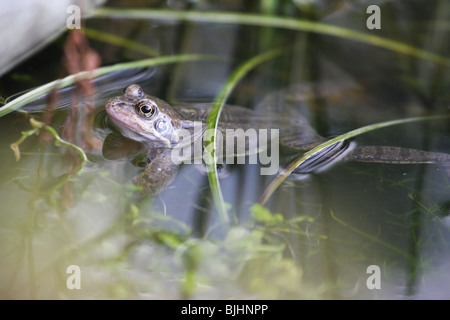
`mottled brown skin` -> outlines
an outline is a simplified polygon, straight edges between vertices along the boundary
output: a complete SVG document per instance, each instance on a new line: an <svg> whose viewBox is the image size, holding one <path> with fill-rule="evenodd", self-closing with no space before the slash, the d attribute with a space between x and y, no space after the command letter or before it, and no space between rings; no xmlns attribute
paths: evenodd
<svg viewBox="0 0 450 320"><path fill-rule="evenodd" d="M135 84L128 87L123 96L114 97L107 102L105 109L113 123L123 136L141 143L148 153L152 152L152 160L143 171L134 180L136 184L142 186L145 191L150 194L158 194L172 183L178 171L178 165L171 160L171 150L179 142L171 140L172 133L184 128L194 133L194 121L203 121L203 130L210 106L204 105L197 105L186 107L173 107L161 99L145 94L139 86ZM307 151L327 140L316 132L303 117L299 115L274 118L254 113L252 110L235 106L226 106L221 114L218 129L225 134L225 129L280 129L279 137L280 147L294 153ZM437 163L442 165L446 173L450 178L450 154L439 153L389 146L359 146L345 152L339 160L344 161L355 161L377 163L408 164ZM138 109L142 102L151 106L152 115L149 119ZM266 99L266 104L274 103L270 99ZM325 154L325 160L330 155ZM312 171L319 169L313 167Z"/></svg>
<svg viewBox="0 0 450 320"><path fill-rule="evenodd" d="M174 163L171 158L171 153L169 149L167 149L162 152L147 165L143 172L136 176L133 180L135 184L142 187L146 193L153 195L158 194L165 190L173 181L178 173L179 165Z"/></svg>

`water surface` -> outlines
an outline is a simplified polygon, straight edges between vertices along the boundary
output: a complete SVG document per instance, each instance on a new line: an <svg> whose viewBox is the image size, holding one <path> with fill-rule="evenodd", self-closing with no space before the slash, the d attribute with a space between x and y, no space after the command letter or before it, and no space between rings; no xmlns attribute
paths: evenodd
<svg viewBox="0 0 450 320"><path fill-rule="evenodd" d="M450 266L449 179L437 165L394 165L339 163L327 171L304 179L292 175L272 196L265 207L257 206L258 200L275 176L260 176L259 165L233 165L220 183L232 225L222 223L212 197L207 176L191 165L183 166L173 184L158 197L142 196L129 181L141 169L128 159L106 160L100 147L86 150L90 160L77 174L69 174L77 164L78 156L37 136L28 137L20 147L22 157L17 163L9 145L20 138L21 132L30 130L29 116L42 121L46 101L42 99L25 108L31 114L13 113L0 118L0 180L1 296L5 298L133 298L144 299L213 298L323 299L450 298L450 279L447 271ZM420 115L448 114L449 68L348 40L283 29L225 24L149 20L101 19L87 20L86 27L116 34L156 49L163 55L186 53L216 54L225 60L179 63L111 75L96 83L94 137L101 141L114 130L108 123L103 107L107 98L122 94L123 87L138 82L148 93L170 101L211 101L239 64L260 53L276 47L285 48L282 55L256 67L238 85L229 98L229 103L254 109L268 93L300 83L306 89L303 98L293 103L280 103L269 117L294 107L324 136L331 137L371 123ZM424 10L424 1L387 1L381 6L383 14L395 15L399 19L389 19L377 33L447 56L449 49L425 38L429 34L439 37L444 32L437 22L448 7L439 3ZM439 152L450 152L450 128L448 120L403 125L370 132L355 139L359 145L392 145ZM60 76L51 67L42 78L40 63L50 51L57 56L61 50L54 45L3 77L0 83L1 95L8 96L32 85L15 80L26 71L39 85ZM364 31L366 12L348 1L344 7L318 15L322 21ZM89 44L100 53L104 65L146 58L145 54L91 39ZM61 94L51 125L62 135L68 124L70 104L74 96L86 106L73 88ZM78 265L82 273L81 290L69 290L66 284L69 265ZM367 288L368 266L381 268L380 289ZM276 13L306 17L286 1L288 9ZM254 11L243 1L240 5L249 12ZM414 26L418 31L412 35L409 30Z"/></svg>

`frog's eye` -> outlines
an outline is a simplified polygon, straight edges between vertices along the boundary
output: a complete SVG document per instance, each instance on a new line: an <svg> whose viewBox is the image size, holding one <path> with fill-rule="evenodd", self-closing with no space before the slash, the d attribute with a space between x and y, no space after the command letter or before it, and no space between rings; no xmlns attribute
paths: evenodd
<svg viewBox="0 0 450 320"><path fill-rule="evenodd" d="M153 101L149 100L140 100L136 105L136 109L139 114L140 115L146 118L150 118L154 116L155 115L157 111L157 107L155 103Z"/></svg>
<svg viewBox="0 0 450 320"><path fill-rule="evenodd" d="M132 98L142 98L144 97L144 93L142 89L139 85L135 84L133 84L126 88L124 94L129 97Z"/></svg>

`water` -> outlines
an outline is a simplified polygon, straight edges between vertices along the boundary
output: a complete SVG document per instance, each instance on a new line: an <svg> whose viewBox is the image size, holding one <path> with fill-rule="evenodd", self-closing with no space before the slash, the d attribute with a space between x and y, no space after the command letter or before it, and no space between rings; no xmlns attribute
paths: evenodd
<svg viewBox="0 0 450 320"><path fill-rule="evenodd" d="M77 174L67 176L78 159L76 154L67 154L68 148L42 143L37 136L28 137L20 147L23 157L17 162L8 144L19 139L22 131L31 130L27 115L13 113L0 118L0 204L1 269L0 284L2 298L140 298L144 299L215 298L371 299L450 298L450 280L447 272L450 262L449 179L437 165L391 165L340 163L325 172L302 179L292 176L272 195L264 209L256 203L274 177L259 175L259 165L234 165L220 183L232 225L224 226L215 207L207 177L191 165L183 166L173 184L160 195L153 198L139 196L129 180L141 170L127 158L112 160L104 159L101 148L86 150L91 161ZM296 83L303 83L307 97L294 105L322 135L331 137L371 123L423 114L448 114L448 68L347 40L280 29L197 23L100 19L88 21L87 26L118 34L156 48L164 54L187 53L210 53L225 56L226 60L167 65L147 70L109 75L97 84L94 137L102 141L113 129L108 126L102 106L109 97L120 94L127 85L137 82L150 94L169 100L210 102L239 63L275 46L285 46L285 54L257 67L241 81L230 97L229 103L253 108L269 93ZM402 125L371 132L355 139L359 145L392 145L450 153L450 128L447 120ZM91 46L99 52L105 64L145 58L144 54L91 40ZM323 16L327 23L348 24L350 28L363 30L365 12L354 5ZM424 2L418 2L382 5L382 13L395 13L406 27L415 24L416 11ZM66 125L72 91L62 95L51 125L61 134ZM422 41L426 31L407 36L399 30L398 39L448 57L448 49ZM12 76L25 72L20 67L1 79L0 88L3 95L10 95L27 87ZM77 265L81 271L81 289L69 290L67 267ZM26 72L39 80L39 55L26 63ZM27 109L33 117L42 121L43 104L38 101ZM381 289L369 289L378 282L371 277L370 266L379 266ZM440 17L431 8L420 18L431 23ZM401 22L389 21L380 32L389 36L389 30L399 28ZM443 31L437 27L427 30L438 37ZM49 71L48 78L58 78L57 72ZM287 112L280 104L275 112ZM52 54L57 54L57 47L51 47Z"/></svg>

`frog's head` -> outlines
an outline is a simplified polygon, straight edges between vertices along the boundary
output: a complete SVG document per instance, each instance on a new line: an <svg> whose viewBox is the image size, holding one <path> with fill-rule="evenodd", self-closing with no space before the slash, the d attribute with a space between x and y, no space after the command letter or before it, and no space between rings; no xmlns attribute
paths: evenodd
<svg viewBox="0 0 450 320"><path fill-rule="evenodd" d="M154 147L169 148L173 146L174 142L172 139L173 135L181 126L179 114L166 102L160 99L145 94L141 87L134 83L125 89L124 95L115 97L109 100L105 105L105 109L115 127L126 137L144 144L150 144Z"/></svg>

